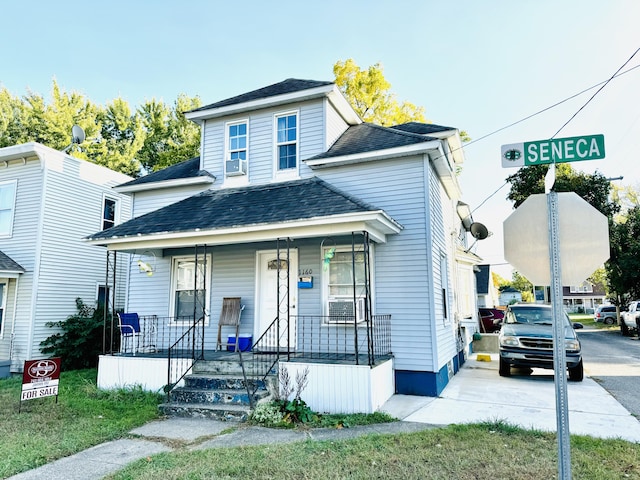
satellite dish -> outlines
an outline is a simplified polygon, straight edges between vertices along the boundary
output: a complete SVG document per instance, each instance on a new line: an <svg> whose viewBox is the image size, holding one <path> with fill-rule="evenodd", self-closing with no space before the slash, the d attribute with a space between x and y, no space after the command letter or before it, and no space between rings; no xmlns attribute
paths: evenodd
<svg viewBox="0 0 640 480"><path fill-rule="evenodd" d="M76 125L75 124L72 128L72 144L80 144L84 142L86 137L84 131L80 126Z"/></svg>
<svg viewBox="0 0 640 480"><path fill-rule="evenodd" d="M470 232L475 239L480 240L486 239L489 235L488 228L487 230L486 226L478 222L473 222L470 227Z"/></svg>

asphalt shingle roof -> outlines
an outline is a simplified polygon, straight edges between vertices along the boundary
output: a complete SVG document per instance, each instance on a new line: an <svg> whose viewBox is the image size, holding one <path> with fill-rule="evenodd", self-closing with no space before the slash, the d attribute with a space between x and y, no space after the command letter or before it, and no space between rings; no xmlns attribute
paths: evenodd
<svg viewBox="0 0 640 480"><path fill-rule="evenodd" d="M315 218L333 215L374 211L381 210L342 192L325 182L315 177L296 181L228 189L209 190L90 236L88 239L106 239L116 237L222 229L255 225L263 225Z"/></svg>
<svg viewBox="0 0 640 480"><path fill-rule="evenodd" d="M0 252L0 271L23 272L25 272L25 269L12 259L1 251Z"/></svg>
<svg viewBox="0 0 640 480"><path fill-rule="evenodd" d="M349 127L327 151L323 153L310 158L310 160L357 154L411 145L436 140L436 138L403 131L367 123L363 123Z"/></svg>
<svg viewBox="0 0 640 480"><path fill-rule="evenodd" d="M422 135L426 135L430 134L444 131L455 130L455 128L432 124L423 123L419 122L408 122L408 123L397 125L390 127L391 128L403 131Z"/></svg>
<svg viewBox="0 0 640 480"><path fill-rule="evenodd" d="M206 171L199 169L200 163L200 157L195 157L181 162L139 178L120 185L120 187L137 185L172 180L191 178L201 176L213 176Z"/></svg>
<svg viewBox="0 0 640 480"><path fill-rule="evenodd" d="M290 78L281 82L274 84L214 103L189 111L195 112L228 106L256 100L259 100L274 96L292 93L322 86L330 85L334 82L326 81L305 80Z"/></svg>

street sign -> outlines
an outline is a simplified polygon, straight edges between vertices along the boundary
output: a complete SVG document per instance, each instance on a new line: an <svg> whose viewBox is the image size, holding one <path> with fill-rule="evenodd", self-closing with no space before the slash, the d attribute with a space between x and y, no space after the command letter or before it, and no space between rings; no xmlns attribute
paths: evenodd
<svg viewBox="0 0 640 480"><path fill-rule="evenodd" d="M506 168L546 164L593 160L605 158L604 134L592 135L533 141L502 145L501 150L502 166Z"/></svg>
<svg viewBox="0 0 640 480"><path fill-rule="evenodd" d="M558 193L559 219L559 239L561 263L562 285L579 285L609 258L609 235L607 218L574 192ZM537 286L551 286L549 265L550 255L548 232L548 217L546 196L542 194L530 195L503 223L504 247L505 259L521 274Z"/></svg>

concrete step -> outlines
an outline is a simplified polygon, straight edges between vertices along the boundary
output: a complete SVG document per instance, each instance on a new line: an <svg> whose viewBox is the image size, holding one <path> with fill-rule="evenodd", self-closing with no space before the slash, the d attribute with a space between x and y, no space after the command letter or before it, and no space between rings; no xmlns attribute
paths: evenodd
<svg viewBox="0 0 640 480"><path fill-rule="evenodd" d="M244 378L240 376L230 375L195 374L191 374L184 377L185 387L189 388L206 389L233 389L246 391L246 388ZM247 383L251 391L267 388L263 380L257 380L254 378L248 378Z"/></svg>
<svg viewBox="0 0 640 480"><path fill-rule="evenodd" d="M236 359L232 360L199 360L193 367L193 374L214 375L230 375L243 376L242 364ZM253 377L257 375L265 375L273 362L265 361L255 361L248 358L244 363L244 372L249 377ZM273 367L271 373L277 374L277 367Z"/></svg>
<svg viewBox="0 0 640 480"><path fill-rule="evenodd" d="M238 389L202 389L182 387L173 390L170 396L172 403L182 403L190 405L194 404L237 405L250 405L249 396L246 390ZM256 401L267 396L269 393L263 390L256 393L253 397Z"/></svg>
<svg viewBox="0 0 640 480"><path fill-rule="evenodd" d="M210 418L223 421L238 422L243 422L247 420L250 413L250 409L248 405L243 405L225 404L221 405L205 404L189 404L170 402L159 405L159 409L161 413L167 416L206 418Z"/></svg>

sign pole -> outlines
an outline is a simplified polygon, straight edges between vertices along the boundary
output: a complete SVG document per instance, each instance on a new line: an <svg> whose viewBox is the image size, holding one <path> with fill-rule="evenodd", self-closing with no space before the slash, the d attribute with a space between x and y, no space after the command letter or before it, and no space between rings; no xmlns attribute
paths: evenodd
<svg viewBox="0 0 640 480"><path fill-rule="evenodd" d="M557 428L558 456L558 478L562 480L571 480L571 460L569 426L566 365L565 334L566 322L563 315L562 282L560 255L558 201L558 193L550 190L547 194L547 203L550 261L551 296L553 311L554 378L555 388Z"/></svg>

